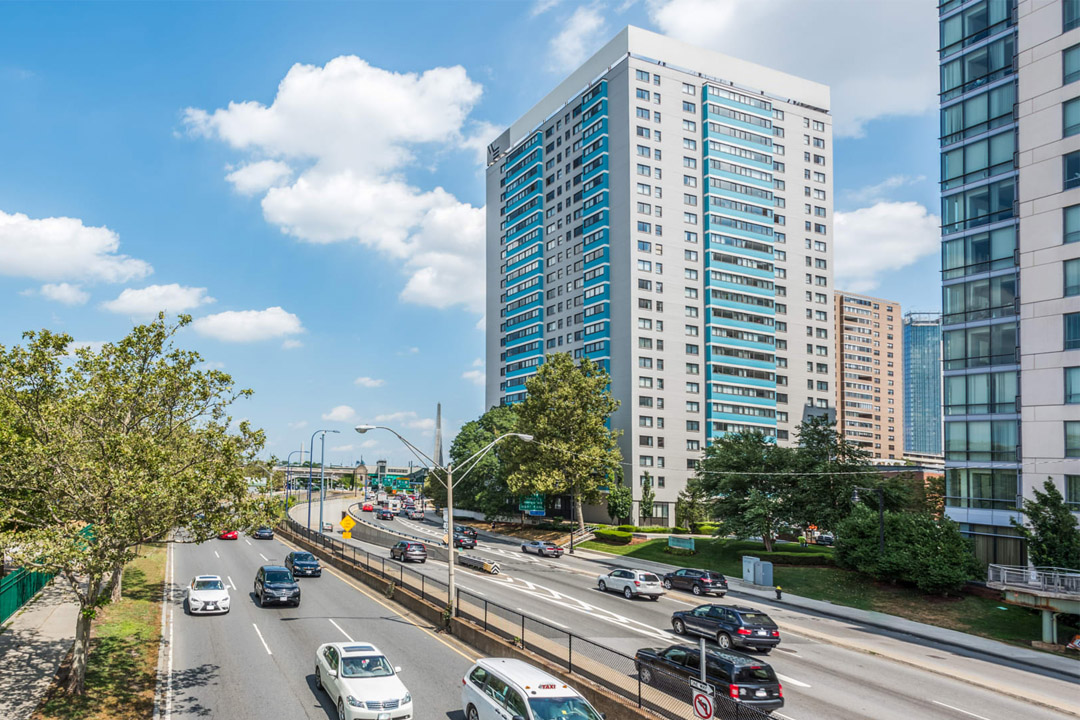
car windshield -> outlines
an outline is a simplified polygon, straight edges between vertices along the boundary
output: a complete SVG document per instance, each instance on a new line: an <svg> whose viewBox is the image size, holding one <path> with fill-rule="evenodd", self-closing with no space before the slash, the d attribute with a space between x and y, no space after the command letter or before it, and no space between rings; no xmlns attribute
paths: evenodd
<svg viewBox="0 0 1080 720"><path fill-rule="evenodd" d="M298 553L294 555L294 562L315 562L316 558L310 553Z"/></svg>
<svg viewBox="0 0 1080 720"><path fill-rule="evenodd" d="M546 547L552 548L557 547L554 542L543 542L542 545Z"/></svg>
<svg viewBox="0 0 1080 720"><path fill-rule="evenodd" d="M287 571L267 571L265 575L265 582L292 582L292 575Z"/></svg>
<svg viewBox="0 0 1080 720"><path fill-rule="evenodd" d="M768 616L762 613L742 613L741 615L744 621L749 624L770 625L770 626L776 624Z"/></svg>
<svg viewBox="0 0 1080 720"><path fill-rule="evenodd" d="M225 589L222 581L216 579L212 580L196 580L194 584L194 590L223 590Z"/></svg>
<svg viewBox="0 0 1080 720"><path fill-rule="evenodd" d="M393 671L387 660L382 656L367 655L369 656L349 656L342 658L342 676L352 678L365 678L384 677L393 675Z"/></svg>
<svg viewBox="0 0 1080 720"><path fill-rule="evenodd" d="M777 678L771 667L767 666L748 666L739 668L736 674L736 682L776 682Z"/></svg>
<svg viewBox="0 0 1080 720"><path fill-rule="evenodd" d="M646 582L659 582L659 578L655 575L650 573L644 573L640 575L641 581Z"/></svg>
<svg viewBox="0 0 1080 720"><path fill-rule="evenodd" d="M529 705L536 720L601 720L601 716L584 700L578 697L548 697L544 698L529 698Z"/></svg>

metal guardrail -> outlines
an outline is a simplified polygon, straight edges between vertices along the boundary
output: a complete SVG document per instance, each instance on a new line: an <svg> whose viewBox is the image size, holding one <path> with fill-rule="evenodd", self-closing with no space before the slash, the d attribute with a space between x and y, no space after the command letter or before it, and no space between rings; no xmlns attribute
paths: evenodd
<svg viewBox="0 0 1080 720"><path fill-rule="evenodd" d="M413 540L446 548L447 544L436 538L428 537L422 537L400 531L395 528L375 524L365 519L357 512L353 512L353 508L363 505L358 502L349 506L348 510L348 514L357 522L376 529Z"/></svg>
<svg viewBox="0 0 1080 720"><path fill-rule="evenodd" d="M988 567L987 584L1018 588L1027 590L1074 595L1080 595L1080 570L1054 567L1031 567L990 564Z"/></svg>
<svg viewBox="0 0 1080 720"><path fill-rule="evenodd" d="M461 554L457 556L457 564L483 571L497 576L500 572L500 568L497 562L489 561L477 556Z"/></svg>
<svg viewBox="0 0 1080 720"><path fill-rule="evenodd" d="M544 658L567 672L597 684L642 708L669 720L683 720L694 717L691 689L685 677L671 673L658 666L648 665L648 672L642 673L635 658L483 598L459 587L456 591L455 614L484 630ZM769 715L757 709L730 699L718 688L717 695L713 697L714 711L713 717L722 720L769 720Z"/></svg>
<svg viewBox="0 0 1080 720"><path fill-rule="evenodd" d="M47 573L19 568L0 579L0 623L5 622L36 595L55 576L51 573Z"/></svg>

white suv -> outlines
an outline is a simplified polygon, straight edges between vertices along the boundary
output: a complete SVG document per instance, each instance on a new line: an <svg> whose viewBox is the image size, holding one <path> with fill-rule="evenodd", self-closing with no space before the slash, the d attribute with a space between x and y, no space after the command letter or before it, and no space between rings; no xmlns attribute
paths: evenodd
<svg viewBox="0 0 1080 720"><path fill-rule="evenodd" d="M463 680L462 701L466 720L505 720L512 718L524 720L604 720L604 715L595 710L577 691L557 678L520 660L507 658L481 658L469 671Z"/></svg>
<svg viewBox="0 0 1080 720"><path fill-rule="evenodd" d="M414 716L411 694L397 676L402 668L392 666L379 650L370 643L329 643L321 645L316 652L315 665L316 686L325 692L336 706L338 720L385 720L390 719L411 720Z"/></svg>
<svg viewBox="0 0 1080 720"><path fill-rule="evenodd" d="M665 592L657 575L647 571L631 569L616 569L606 575L599 576L597 580L599 590L604 591L612 591L620 592L628 599L638 596L642 596L657 600Z"/></svg>

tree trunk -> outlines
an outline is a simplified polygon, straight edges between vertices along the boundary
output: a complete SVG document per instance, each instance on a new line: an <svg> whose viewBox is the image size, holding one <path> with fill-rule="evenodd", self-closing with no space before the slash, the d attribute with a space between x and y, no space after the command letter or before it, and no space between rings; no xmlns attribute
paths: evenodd
<svg viewBox="0 0 1080 720"><path fill-rule="evenodd" d="M772 552L772 537L770 533L763 533L762 539L765 546L765 552Z"/></svg>
<svg viewBox="0 0 1080 720"><path fill-rule="evenodd" d="M75 639L72 652L72 660L70 672L65 689L68 695L81 695L85 693L85 679L89 649L89 642L92 617L87 608L81 608L77 620Z"/></svg>
<svg viewBox="0 0 1080 720"><path fill-rule="evenodd" d="M580 532L584 532L585 528L582 512L582 503L580 494L576 492L573 495L574 506L577 517Z"/></svg>
<svg viewBox="0 0 1080 720"><path fill-rule="evenodd" d="M111 589L110 602L115 603L120 601L122 597L122 588L123 566L122 564L114 570L111 581Z"/></svg>

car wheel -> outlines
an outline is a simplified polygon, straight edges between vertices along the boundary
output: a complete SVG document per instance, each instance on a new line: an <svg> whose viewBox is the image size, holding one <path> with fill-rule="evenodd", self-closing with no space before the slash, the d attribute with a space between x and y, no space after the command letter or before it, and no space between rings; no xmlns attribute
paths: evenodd
<svg viewBox="0 0 1080 720"><path fill-rule="evenodd" d="M771 648L759 648L759 650L763 655L767 655L771 652Z"/></svg>
<svg viewBox="0 0 1080 720"><path fill-rule="evenodd" d="M720 592L716 593L716 596L719 598L723 598L727 594L725 590L724 592Z"/></svg>
<svg viewBox="0 0 1080 720"><path fill-rule="evenodd" d="M183 608L185 615L190 615L191 613L190 606L186 598L183 602Z"/></svg>
<svg viewBox="0 0 1080 720"><path fill-rule="evenodd" d="M627 585L624 589L623 594L625 598L630 599L634 596L631 590Z"/></svg>
<svg viewBox="0 0 1080 720"><path fill-rule="evenodd" d="M262 595L260 594L256 594L256 603L258 607L263 607L264 605L264 600Z"/></svg>
<svg viewBox="0 0 1080 720"><path fill-rule="evenodd" d="M724 632L719 632L716 638L717 643L721 648L728 649L732 647L732 640L730 635Z"/></svg>
<svg viewBox="0 0 1080 720"><path fill-rule="evenodd" d="M605 592L606 592L607 589L605 581L601 580L598 583L598 587L600 591Z"/></svg>
<svg viewBox="0 0 1080 720"><path fill-rule="evenodd" d="M684 622L680 619L676 618L673 622L673 628L676 634L681 635L685 633L685 626Z"/></svg>
<svg viewBox="0 0 1080 720"><path fill-rule="evenodd" d="M479 720L479 716L475 707L471 705L469 705L466 712L467 720Z"/></svg>
<svg viewBox="0 0 1080 720"><path fill-rule="evenodd" d="M346 720L345 710L343 702L341 698L338 698L337 709L338 720Z"/></svg>
<svg viewBox="0 0 1080 720"><path fill-rule="evenodd" d="M523 545L522 544L521 549L523 553L527 553L527 549L525 545Z"/></svg>
<svg viewBox="0 0 1080 720"><path fill-rule="evenodd" d="M671 590L673 586L671 580L666 578L663 582L663 587L667 590Z"/></svg>
<svg viewBox="0 0 1080 720"><path fill-rule="evenodd" d="M702 593L702 589L700 585L696 584L694 584L692 588L692 593L697 596L700 596Z"/></svg>
<svg viewBox="0 0 1080 720"><path fill-rule="evenodd" d="M323 691L324 687L321 680L321 673L320 668L316 665L315 674L315 682L317 690Z"/></svg>
<svg viewBox="0 0 1080 720"><path fill-rule="evenodd" d="M420 564L424 564L426 561L426 559L419 560Z"/></svg>
<svg viewBox="0 0 1080 720"><path fill-rule="evenodd" d="M652 595L651 598L653 601L657 601L658 602L660 598L660 595Z"/></svg>
<svg viewBox="0 0 1080 720"><path fill-rule="evenodd" d="M639 667L639 676L642 682L646 684L652 684L653 678L653 674L650 668L643 665Z"/></svg>

